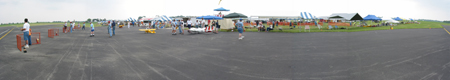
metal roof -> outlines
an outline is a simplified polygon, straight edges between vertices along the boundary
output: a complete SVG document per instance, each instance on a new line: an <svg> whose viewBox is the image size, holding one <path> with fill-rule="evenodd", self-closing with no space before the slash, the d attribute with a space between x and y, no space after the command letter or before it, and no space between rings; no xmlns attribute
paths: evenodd
<svg viewBox="0 0 450 80"><path fill-rule="evenodd" d="M332 13L334 14L330 15L330 17L338 16L342 17L346 20L363 20L363 18L357 13Z"/></svg>

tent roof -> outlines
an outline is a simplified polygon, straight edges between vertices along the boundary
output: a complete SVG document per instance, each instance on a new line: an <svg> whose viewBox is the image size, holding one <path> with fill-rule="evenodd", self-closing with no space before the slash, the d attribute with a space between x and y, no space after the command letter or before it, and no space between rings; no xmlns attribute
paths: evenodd
<svg viewBox="0 0 450 80"><path fill-rule="evenodd" d="M231 13L229 14L222 17L224 18L249 18L247 16L240 13Z"/></svg>
<svg viewBox="0 0 450 80"><path fill-rule="evenodd" d="M222 7L220 8L214 9L214 11L231 11Z"/></svg>
<svg viewBox="0 0 450 80"><path fill-rule="evenodd" d="M339 16L347 20L363 20L363 18L357 13L333 13L333 14L329 16L331 16L330 19L332 17Z"/></svg>
<svg viewBox="0 0 450 80"><path fill-rule="evenodd" d="M252 17L265 18L283 18L281 19L288 18L303 18L300 16L249 16Z"/></svg>
<svg viewBox="0 0 450 80"><path fill-rule="evenodd" d="M397 17L393 19L396 20L404 20L402 19L398 17Z"/></svg>
<svg viewBox="0 0 450 80"><path fill-rule="evenodd" d="M201 18L209 20L211 19L215 19L218 20L223 19L223 18L215 16L201 16L196 18L197 19L203 19Z"/></svg>
<svg viewBox="0 0 450 80"><path fill-rule="evenodd" d="M336 15L337 16L328 17L331 18L344 18L342 16Z"/></svg>
<svg viewBox="0 0 450 80"><path fill-rule="evenodd" d="M383 20L379 18L374 15L369 15L363 18L365 20Z"/></svg>

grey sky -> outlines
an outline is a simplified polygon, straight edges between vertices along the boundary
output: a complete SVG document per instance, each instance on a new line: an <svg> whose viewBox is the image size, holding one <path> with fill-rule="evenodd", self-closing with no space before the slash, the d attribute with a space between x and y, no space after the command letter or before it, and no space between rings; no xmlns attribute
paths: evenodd
<svg viewBox="0 0 450 80"><path fill-rule="evenodd" d="M222 0L221 5L218 5L219 0L0 0L0 23L15 22L22 22L25 17L29 18L31 22L42 21L56 21L79 20L86 20L87 18L126 19L130 17L136 18L140 16L154 17L156 15L165 15L169 16L184 15L196 16L218 14L212 10L221 7L222 7L232 10L229 12L237 12L242 13L248 16L299 16L301 12L309 12L317 17L322 16L328 16L334 13L352 13L357 12L364 17L369 14L386 17L398 17L418 19L450 20L450 9L445 9L450 7L450 0Z"/></svg>

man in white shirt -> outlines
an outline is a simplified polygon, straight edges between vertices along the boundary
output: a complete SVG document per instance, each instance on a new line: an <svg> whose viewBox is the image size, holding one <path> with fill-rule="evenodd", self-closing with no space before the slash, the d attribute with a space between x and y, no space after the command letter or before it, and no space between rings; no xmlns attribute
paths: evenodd
<svg viewBox="0 0 450 80"><path fill-rule="evenodd" d="M25 22L22 29L20 30L23 31L23 36L26 44L25 47L26 48L30 47L28 46L31 45L31 36L29 32L30 30L30 26L28 22L28 20L26 17L24 21Z"/></svg>
<svg viewBox="0 0 450 80"><path fill-rule="evenodd" d="M196 20L195 24L196 28L198 28L200 24L198 20Z"/></svg>
<svg viewBox="0 0 450 80"><path fill-rule="evenodd" d="M176 24L175 19L173 19L173 21L171 23L172 31L172 35L176 35L176 28L177 22Z"/></svg>
<svg viewBox="0 0 450 80"><path fill-rule="evenodd" d="M205 27L206 22L205 21L203 17L201 22L200 20L201 27Z"/></svg>
<svg viewBox="0 0 450 80"><path fill-rule="evenodd" d="M187 24L188 28L189 29L190 29L192 25L192 23L189 18L187 22L188 26Z"/></svg>
<svg viewBox="0 0 450 80"><path fill-rule="evenodd" d="M71 32L70 30L71 34L75 25L75 22L73 22L71 28Z"/></svg>
<svg viewBox="0 0 450 80"><path fill-rule="evenodd" d="M63 30L66 34L67 31L67 23L66 21L63 29Z"/></svg>

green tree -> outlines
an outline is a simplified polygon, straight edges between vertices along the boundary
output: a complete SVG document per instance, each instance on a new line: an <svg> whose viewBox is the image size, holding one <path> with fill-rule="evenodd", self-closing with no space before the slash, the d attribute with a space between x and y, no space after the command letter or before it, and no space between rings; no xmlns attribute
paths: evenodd
<svg viewBox="0 0 450 80"><path fill-rule="evenodd" d="M91 19L89 18L88 17L87 22L91 22Z"/></svg>

